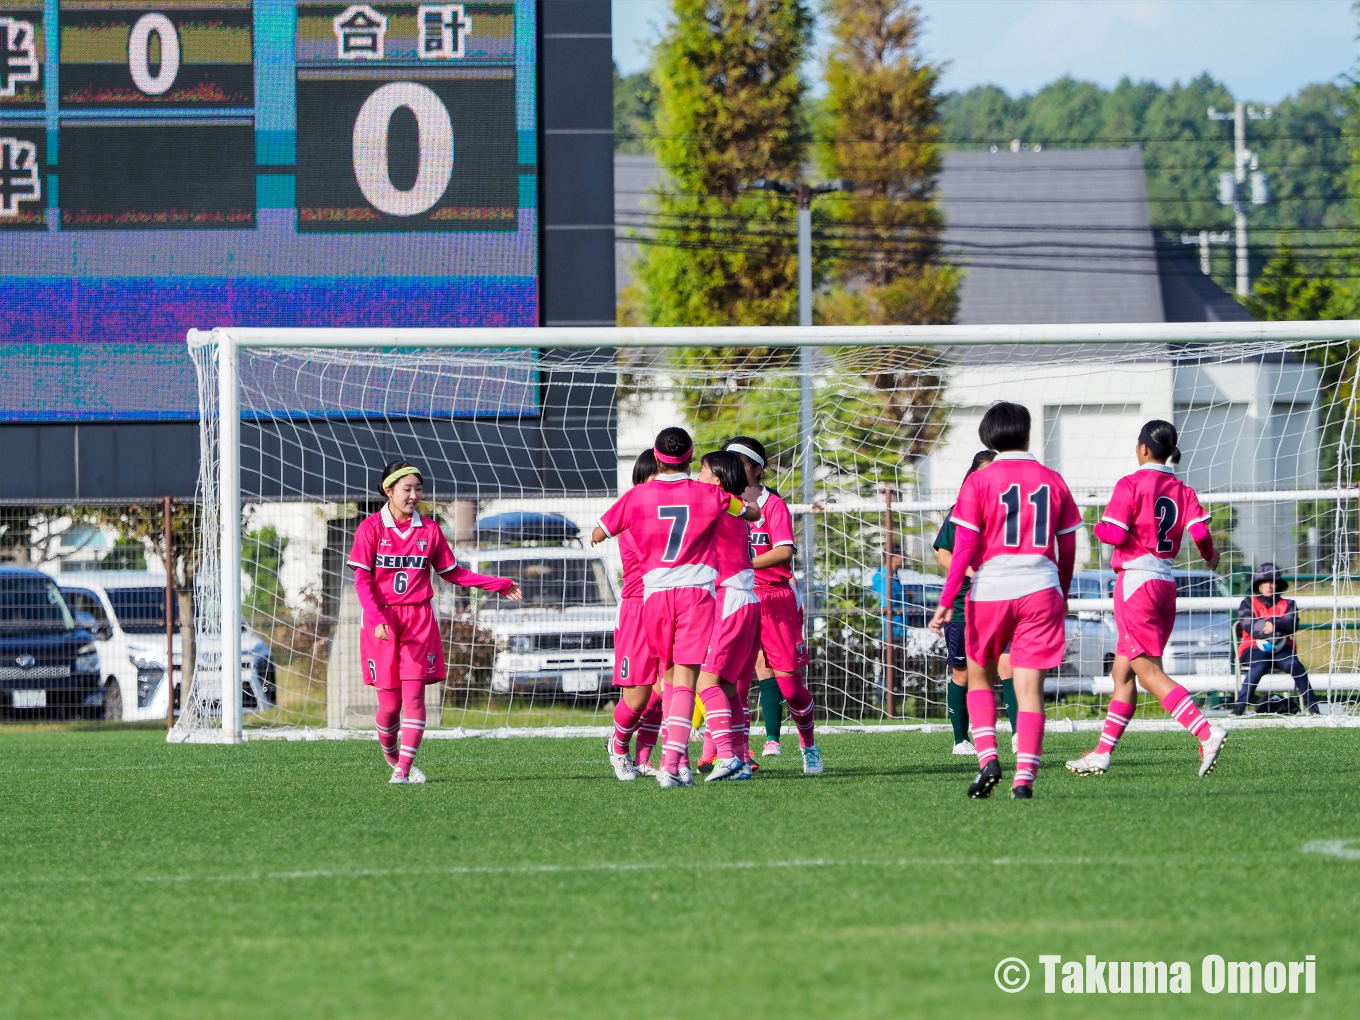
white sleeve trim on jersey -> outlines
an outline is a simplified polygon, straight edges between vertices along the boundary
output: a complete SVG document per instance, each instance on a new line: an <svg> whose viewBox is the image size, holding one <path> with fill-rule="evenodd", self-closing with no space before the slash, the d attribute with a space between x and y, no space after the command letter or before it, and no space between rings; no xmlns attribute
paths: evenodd
<svg viewBox="0 0 1360 1020"><path fill-rule="evenodd" d="M436 571L441 576L455 570L459 565L456 559L451 565L445 568Z"/></svg>
<svg viewBox="0 0 1360 1020"><path fill-rule="evenodd" d="M603 523L601 520L597 525L604 533L607 537L611 538L615 537Z"/></svg>
<svg viewBox="0 0 1360 1020"><path fill-rule="evenodd" d="M1191 520L1187 522L1186 527L1211 520L1211 514L1206 513L1202 516Z"/></svg>
<svg viewBox="0 0 1360 1020"><path fill-rule="evenodd" d="M1102 523L1109 523L1117 526L1127 531L1130 530L1130 526L1126 523L1106 515L1101 518Z"/></svg>
<svg viewBox="0 0 1360 1020"><path fill-rule="evenodd" d="M795 541L791 540L783 540L773 543L771 549L783 546L790 546L796 548L797 546Z"/></svg>
<svg viewBox="0 0 1360 1020"><path fill-rule="evenodd" d="M346 564L353 567L356 569L363 569L372 572L372 566L357 562L349 559Z"/></svg>
<svg viewBox="0 0 1360 1020"><path fill-rule="evenodd" d="M1072 533L1083 527L1084 523L1083 521L1069 528L1058 530L1056 534L1059 536ZM1126 526L1125 530L1128 530Z"/></svg>
<svg viewBox="0 0 1360 1020"><path fill-rule="evenodd" d="M980 533L981 527L962 520L956 517L951 517L950 520L958 526L964 527L976 532Z"/></svg>

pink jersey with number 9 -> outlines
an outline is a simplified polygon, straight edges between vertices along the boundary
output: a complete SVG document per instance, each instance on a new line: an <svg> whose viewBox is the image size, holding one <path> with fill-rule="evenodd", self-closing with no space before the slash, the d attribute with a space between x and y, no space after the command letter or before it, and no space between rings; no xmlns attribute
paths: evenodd
<svg viewBox="0 0 1360 1020"><path fill-rule="evenodd" d="M1149 555L1173 561L1179 553L1185 531L1194 524L1209 520L1210 516L1202 507L1194 490L1176 479L1170 465L1147 463L1131 474L1119 479L1101 520L1123 527L1129 534L1112 552L1112 569L1119 570L1128 562Z"/></svg>
<svg viewBox="0 0 1360 1020"><path fill-rule="evenodd" d="M973 473L964 483L951 518L957 525L979 533L979 546L973 561L977 567L970 593L970 601L995 601L1019 598L1045 589L1060 587L1057 563L1057 536L1075 531L1082 525L1081 514L1063 478L1025 451L1000 452L991 466Z"/></svg>
<svg viewBox="0 0 1360 1020"><path fill-rule="evenodd" d="M628 531L635 542L644 586L644 598L656 591L685 587L712 588L718 574L714 536L717 523L724 515L741 516L743 509L742 501L724 492L717 486L701 483L679 474L663 475L629 490L600 519L600 527L611 537Z"/></svg>

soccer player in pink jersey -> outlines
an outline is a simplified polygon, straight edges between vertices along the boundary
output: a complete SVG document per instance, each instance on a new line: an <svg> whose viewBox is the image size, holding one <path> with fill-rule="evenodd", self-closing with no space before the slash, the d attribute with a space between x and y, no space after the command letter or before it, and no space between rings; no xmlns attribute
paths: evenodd
<svg viewBox="0 0 1360 1020"><path fill-rule="evenodd" d="M939 635L954 616L953 602L971 565L974 574L966 612L967 703L980 770L968 789L969 797L986 798L1001 778L995 731L997 712L993 689L997 662L1009 642L1018 709L1017 766L1011 793L1012 799L1031 799L1041 756L1044 730L1043 673L1061 665L1065 649L1066 598L1075 565L1075 534L1082 524L1081 514L1063 478L1029 454L1031 419L1025 406L1003 401L993 404L984 415L978 431L984 446L998 453L992 465L971 475L963 484L951 517L959 529L939 607L929 625Z"/></svg>
<svg viewBox="0 0 1360 1020"><path fill-rule="evenodd" d="M766 698L766 681L772 677L788 706L798 731L804 774L821 774L824 770L823 757L815 742L814 702L802 676L809 661L803 631L803 610L793 578L793 559L797 550L791 514L783 498L762 484L767 457L765 447L752 437L739 436L727 441L722 449L738 454L744 461L748 479L747 499L753 498L762 515L751 528L755 589L761 608L761 654L756 664L762 687L762 711L766 718L768 738L762 755L780 755L777 726L778 698Z"/></svg>
<svg viewBox="0 0 1360 1020"><path fill-rule="evenodd" d="M629 744L635 732L639 732L651 710L659 727L661 700L653 689L658 677L657 660L648 643L642 621L644 587L640 560L635 537L629 530L619 536L619 548L623 574L614 645L614 685L620 689L620 696L614 712L614 732L608 739L607 753L618 780L633 781L639 774L638 766L645 760L641 753L643 736L639 736L639 756L636 763L629 753ZM635 487L649 482L657 473L658 465L653 451L649 449L638 456L633 467L632 480Z"/></svg>
<svg viewBox="0 0 1360 1020"><path fill-rule="evenodd" d="M716 607L714 583L718 576L714 539L717 524L724 514L755 520L759 511L720 489L691 479L688 473L694 452L692 440L684 428L672 427L659 432L653 448L660 470L653 480L630 490L605 512L592 536L594 545L629 530L636 543L644 584L643 628L672 693L664 712L662 769L656 775L662 787L693 786L692 772L681 764L691 730L699 668L706 655Z"/></svg>
<svg viewBox="0 0 1360 1020"><path fill-rule="evenodd" d="M718 575L719 600L707 652L697 684L716 758L706 782L753 777L749 746L749 724L745 702L759 649L761 620L759 602L755 594L749 528L746 521L726 515L718 523L714 540ZM726 493L738 497L747 487L747 478L740 456L732 452L719 451L704 455L698 481L720 487Z"/></svg>
<svg viewBox="0 0 1360 1020"><path fill-rule="evenodd" d="M1228 731L1208 723L1186 690L1166 674L1160 660L1175 623L1177 594L1172 568L1187 531L1211 571L1220 563L1208 526L1209 514L1202 508L1193 489L1176 479L1171 466L1180 461L1177 430L1170 422L1155 419L1142 426L1135 448L1139 469L1118 480L1095 534L1099 541L1113 546L1112 565L1115 570L1114 614L1118 635L1113 671L1114 689L1100 740L1095 750L1065 764L1078 775L1104 774L1110 767L1111 755L1135 711L1137 697L1135 682L1158 699L1165 710L1200 741L1200 777L1214 770Z"/></svg>
<svg viewBox="0 0 1360 1020"><path fill-rule="evenodd" d="M391 784L424 783L425 775L413 764L422 739L426 718L424 695L426 685L440 682L447 676L442 643L432 603L431 567L450 583L489 590L516 600L522 598L518 584L511 579L476 574L459 565L437 521L421 516L417 508L424 495L422 474L415 466L399 460L386 465L379 484L388 504L359 524L348 560L355 573L355 588L363 613L359 640L365 684L375 686L378 699L376 722L381 748L392 770Z"/></svg>

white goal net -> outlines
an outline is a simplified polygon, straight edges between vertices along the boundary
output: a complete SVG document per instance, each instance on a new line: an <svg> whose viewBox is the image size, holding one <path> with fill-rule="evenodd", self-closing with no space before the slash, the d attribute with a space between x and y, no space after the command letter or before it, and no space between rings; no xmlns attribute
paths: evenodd
<svg viewBox="0 0 1360 1020"><path fill-rule="evenodd" d="M620 570L616 547L588 545L597 518L629 484L633 460L665 425L686 426L702 453L739 434L759 438L772 454L766 481L790 502L800 542L796 566L806 605L810 688L823 721L945 723L943 644L924 628L944 580L932 544L975 451L980 414L998 398L1026 404L1034 418L1033 452L1065 476L1085 515L1067 627L1067 661L1047 682L1049 719L1096 719L1102 712L1114 647L1108 552L1089 533L1117 479L1134 468L1138 429L1151 418L1171 420L1180 431L1181 477L1200 491L1223 562L1208 572L1188 540L1176 568L1180 611L1164 665L1210 710L1228 710L1242 681L1234 612L1258 564L1270 560L1284 573L1302 609L1295 647L1326 714L1355 712L1360 694L1360 564L1356 541L1356 323L1228 324L1100 327L929 327L708 330L217 331L190 335L199 377L202 439L196 596L197 661L175 737L221 740L222 731L371 729L374 697L363 684L358 653L359 608L346 558L357 524L383 504L376 484L383 464L400 457L421 466L429 505L464 564L482 572L516 577L527 597L517 605L483 592L440 586L435 600L450 673L429 699L432 728L475 730L607 724L612 703L613 626ZM1290 714L1301 706L1290 677L1269 674L1259 687L1254 712ZM241 690L223 693L224 625L240 630Z"/></svg>

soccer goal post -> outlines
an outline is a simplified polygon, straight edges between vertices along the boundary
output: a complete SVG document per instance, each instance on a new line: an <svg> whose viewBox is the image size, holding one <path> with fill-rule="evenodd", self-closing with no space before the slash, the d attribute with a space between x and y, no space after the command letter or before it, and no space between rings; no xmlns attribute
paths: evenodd
<svg viewBox="0 0 1360 1020"><path fill-rule="evenodd" d="M482 730L605 724L610 706L618 559L613 545L590 548L588 536L602 511L631 483L632 462L662 426L684 425L704 453L736 434L757 437L770 453L765 482L785 495L797 520L797 575L805 606L810 683L821 717L838 721L944 721L945 650L924 627L943 580L933 543L976 449L979 416L998 398L1026 404L1033 418L1032 451L1066 477L1083 510L1065 664L1047 682L1049 716L1083 718L1100 712L1114 650L1108 553L1089 534L1116 479L1136 467L1133 444L1144 420L1166 418L1180 430L1181 476L1201 493L1223 561L1216 575L1203 569L1188 541L1177 564L1178 616L1166 668L1212 705L1230 703L1241 681L1232 616L1255 566L1270 560L1287 576L1302 613L1296 649L1329 713L1355 713L1360 662L1360 605L1355 458L1360 321L1325 322L853 327L438 329L216 329L188 334L199 383L201 455L195 588L197 652L172 739L237 741L249 730L332 734L371 726L371 688L365 690L357 651L358 609L346 557L357 523L383 505L376 484L384 463L405 458L423 470L427 505L466 564L516 578L527 593L524 605L444 586L435 598L449 674L432 697L432 728ZM1271 675L1259 687L1279 710L1293 681Z"/></svg>

